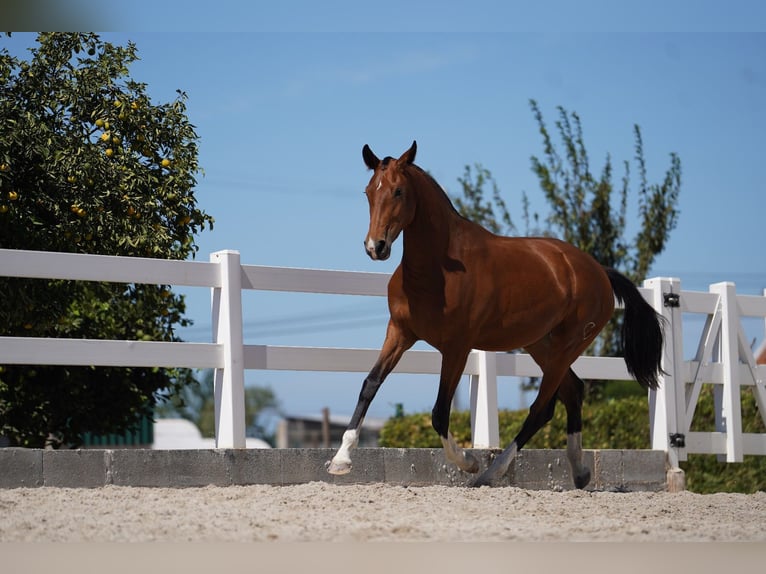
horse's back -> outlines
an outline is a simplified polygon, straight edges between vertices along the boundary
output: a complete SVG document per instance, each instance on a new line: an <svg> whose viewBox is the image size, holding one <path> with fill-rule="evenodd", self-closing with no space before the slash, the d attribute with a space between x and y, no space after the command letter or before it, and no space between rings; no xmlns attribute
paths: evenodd
<svg viewBox="0 0 766 574"><path fill-rule="evenodd" d="M582 292L611 293L611 287L603 268L593 257L572 245L556 238L540 237L523 237L485 236L482 247L471 249L472 253L466 259L472 268L470 273L479 280L483 277L488 281L516 284L525 291L538 287L550 292L556 292L565 297L575 297Z"/></svg>

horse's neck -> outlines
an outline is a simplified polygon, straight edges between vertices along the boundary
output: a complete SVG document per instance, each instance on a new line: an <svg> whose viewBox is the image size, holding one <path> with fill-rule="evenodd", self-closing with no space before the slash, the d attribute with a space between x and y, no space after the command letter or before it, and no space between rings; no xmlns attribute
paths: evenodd
<svg viewBox="0 0 766 574"><path fill-rule="evenodd" d="M456 240L454 230L459 223L460 218L449 203L442 190L431 187L435 184L427 182L428 187L422 189L418 197L418 203L414 220L404 231L403 265L405 272L409 270L414 273L431 272L442 269L450 256L450 242Z"/></svg>

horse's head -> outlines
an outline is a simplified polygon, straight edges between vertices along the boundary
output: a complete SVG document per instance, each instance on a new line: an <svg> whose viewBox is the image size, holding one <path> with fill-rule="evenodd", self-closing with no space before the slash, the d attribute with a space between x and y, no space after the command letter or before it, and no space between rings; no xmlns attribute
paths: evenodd
<svg viewBox="0 0 766 574"><path fill-rule="evenodd" d="M366 252L374 260L385 260L390 256L391 246L403 229L407 227L414 218L415 210L415 198L405 174L405 168L414 162L417 147L414 140L412 146L398 159L387 157L381 161L366 144L363 149L363 158L368 168L374 171L365 191L368 199L370 211L370 224L365 243Z"/></svg>

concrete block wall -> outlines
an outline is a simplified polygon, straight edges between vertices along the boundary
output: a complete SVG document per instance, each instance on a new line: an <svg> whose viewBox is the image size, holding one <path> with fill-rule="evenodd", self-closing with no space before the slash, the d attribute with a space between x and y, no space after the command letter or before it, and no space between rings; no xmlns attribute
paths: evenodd
<svg viewBox="0 0 766 574"><path fill-rule="evenodd" d="M353 471L343 477L326 474L325 464L336 452L330 449L166 450L128 449L40 450L34 449L1 448L0 453L0 488L39 487L60 487L93 488L109 485L144 487L186 487L266 484L286 485L320 481L339 484L382 483L410 486L438 485L467 486L475 476L460 471L445 459L442 449L409 449L361 448L353 451ZM649 450L589 450L584 452L585 460L593 472L589 490L639 491L660 491L666 489L666 458L664 452ZM517 456L509 472L498 486L511 486L540 490L568 490L573 488L565 450L523 450ZM498 451L477 449L472 451L479 459L485 469Z"/></svg>

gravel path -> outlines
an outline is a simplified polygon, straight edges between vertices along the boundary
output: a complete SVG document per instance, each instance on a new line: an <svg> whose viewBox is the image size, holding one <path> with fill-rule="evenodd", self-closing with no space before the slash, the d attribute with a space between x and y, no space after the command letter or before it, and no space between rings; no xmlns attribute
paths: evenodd
<svg viewBox="0 0 766 574"><path fill-rule="evenodd" d="M516 488L405 487L386 485L339 486L320 482L294 486L242 486L181 489L114 487L91 489L40 488L0 490L0 542L248 542L252 541L307 542L379 542L606 541L613 542L766 541L766 494L695 494L526 491Z"/></svg>

